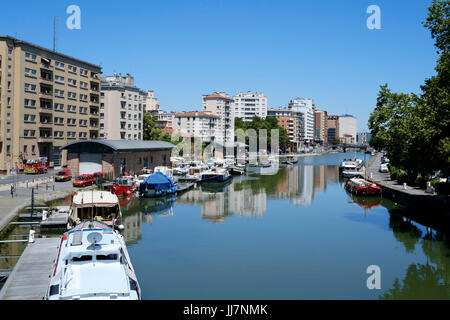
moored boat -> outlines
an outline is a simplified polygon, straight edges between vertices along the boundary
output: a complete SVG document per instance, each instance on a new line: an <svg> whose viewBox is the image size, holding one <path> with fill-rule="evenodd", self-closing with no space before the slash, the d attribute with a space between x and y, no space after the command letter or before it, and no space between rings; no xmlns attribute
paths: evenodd
<svg viewBox="0 0 450 320"><path fill-rule="evenodd" d="M139 191L139 196L146 197L150 198L155 197L160 197L168 195L171 195L176 193L179 187L172 179L172 178L161 172L156 172L149 176L140 184Z"/></svg>
<svg viewBox="0 0 450 320"><path fill-rule="evenodd" d="M77 193L73 197L69 213L69 226L73 227L85 221L100 221L109 226L121 229L123 229L122 220L122 216L118 197L110 192L104 191L91 190Z"/></svg>
<svg viewBox="0 0 450 320"><path fill-rule="evenodd" d="M141 300L141 293L137 278L129 257L123 236L118 232L102 222L94 221L85 221L66 233L62 236L46 296L47 300Z"/></svg>
<svg viewBox="0 0 450 320"><path fill-rule="evenodd" d="M132 177L119 177L121 178L116 178L112 184L106 185L105 186L106 189L115 194L118 196L124 195L128 196L135 191L136 191L136 186L134 182L134 178Z"/></svg>
<svg viewBox="0 0 450 320"><path fill-rule="evenodd" d="M372 183L364 179L358 178L352 178L347 181L344 187L346 190L356 195L363 195L367 196L372 195L381 195L381 188L374 183Z"/></svg>

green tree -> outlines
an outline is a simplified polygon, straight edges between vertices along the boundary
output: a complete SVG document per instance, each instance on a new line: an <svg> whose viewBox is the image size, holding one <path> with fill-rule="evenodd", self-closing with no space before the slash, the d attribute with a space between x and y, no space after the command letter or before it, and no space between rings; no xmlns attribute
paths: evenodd
<svg viewBox="0 0 450 320"><path fill-rule="evenodd" d="M372 144L379 149L386 149L393 165L406 171L410 182L414 181L418 174L425 174L437 170L442 170L445 176L450 174L450 138L448 137L450 117L450 58L449 54L450 40L450 0L434 0L429 9L429 15L424 25L430 30L432 38L436 40L435 45L440 56L437 62L436 75L425 80L425 84L421 86L421 95L401 93L392 93L387 84L381 86L377 99L376 107L370 116L368 124L372 134Z"/></svg>

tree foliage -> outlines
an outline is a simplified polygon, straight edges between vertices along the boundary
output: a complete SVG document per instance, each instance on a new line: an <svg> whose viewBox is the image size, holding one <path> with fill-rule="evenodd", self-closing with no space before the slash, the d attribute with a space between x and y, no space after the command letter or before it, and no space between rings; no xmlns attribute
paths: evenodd
<svg viewBox="0 0 450 320"><path fill-rule="evenodd" d="M260 129L267 129L267 148L270 150L272 140L271 133L272 129L279 129L279 145L281 149L285 150L289 147L290 141L286 129L278 125L278 120L274 117L268 116L264 119L254 116L251 122L245 122L240 118L235 118L235 130L239 129L243 129L245 132L249 129L255 129L258 139L258 144L260 140ZM248 137L245 138L247 139L246 143L248 143Z"/></svg>
<svg viewBox="0 0 450 320"><path fill-rule="evenodd" d="M154 140L170 142L174 144L180 143L178 142L182 139L180 139L176 141L172 141L172 137L171 136L168 132L163 132L162 128L157 128L156 126L157 118L156 116L152 116L148 113L144 111L143 120L143 140Z"/></svg>
<svg viewBox="0 0 450 320"><path fill-rule="evenodd" d="M372 134L371 145L379 149L386 149L392 164L406 171L410 181L414 181L418 173L425 174L441 169L445 176L450 174L450 140L448 136L450 120L450 55L449 50L450 44L449 33L450 23L449 0L434 0L429 9L429 15L424 25L430 30L432 38L436 40L435 45L440 55L435 69L437 74L425 81L421 88L421 94L392 93L387 84L381 86L377 99L376 106L369 119L368 125Z"/></svg>

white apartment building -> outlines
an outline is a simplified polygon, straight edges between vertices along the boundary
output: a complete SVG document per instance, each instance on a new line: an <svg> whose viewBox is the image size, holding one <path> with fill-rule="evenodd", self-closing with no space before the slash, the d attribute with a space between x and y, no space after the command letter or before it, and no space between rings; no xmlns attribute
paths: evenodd
<svg viewBox="0 0 450 320"><path fill-rule="evenodd" d="M134 85L134 78L128 74L124 76L120 74L115 74L111 76L102 77L101 92L100 119L100 138L108 140L143 140L143 112L146 108L147 100L147 92L141 90Z"/></svg>
<svg viewBox="0 0 450 320"><path fill-rule="evenodd" d="M240 118L244 121L252 121L253 117L256 116L265 119L267 115L267 96L263 93L252 93L249 91L246 93L242 93L240 92L233 97L234 101L234 113L235 117Z"/></svg>
<svg viewBox="0 0 450 320"><path fill-rule="evenodd" d="M234 100L222 92L220 93L216 92L210 95L203 95L202 100L202 110L219 116L218 122L215 131L215 142L234 142L234 110L233 106Z"/></svg>
<svg viewBox="0 0 450 320"><path fill-rule="evenodd" d="M144 109L148 112L156 110L159 110L160 105L159 100L155 97L154 92L155 91L151 90L147 92L146 103L146 109Z"/></svg>
<svg viewBox="0 0 450 320"><path fill-rule="evenodd" d="M288 109L299 112L303 114L304 124L304 131L302 139L306 144L310 144L314 139L314 119L315 115L314 114L315 108L314 99L298 98L295 99L290 101L288 107Z"/></svg>
<svg viewBox="0 0 450 320"><path fill-rule="evenodd" d="M179 113L175 115L174 128L175 131L190 135L197 137L201 137L203 142L209 142L215 140L216 130L217 125L220 119L217 115L206 112L199 112L196 111L192 112L185 112Z"/></svg>
<svg viewBox="0 0 450 320"><path fill-rule="evenodd" d="M339 139L344 143L352 144L356 144L357 138L356 139L357 127L357 120L354 116L346 114L346 115L339 116Z"/></svg>

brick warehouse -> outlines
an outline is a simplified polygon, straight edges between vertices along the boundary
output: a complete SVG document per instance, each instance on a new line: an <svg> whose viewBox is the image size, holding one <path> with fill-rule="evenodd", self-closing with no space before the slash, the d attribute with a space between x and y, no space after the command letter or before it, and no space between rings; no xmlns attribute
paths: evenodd
<svg viewBox="0 0 450 320"><path fill-rule="evenodd" d="M119 176L126 172L134 172L138 173L144 168L153 169L158 166L168 166L170 162L171 151L174 145L170 143L162 141L138 141L116 140L92 140L88 141L78 141L67 144L61 147L61 150L67 150L67 167L71 170L73 175L90 174L98 172L112 173L114 178Z"/></svg>

